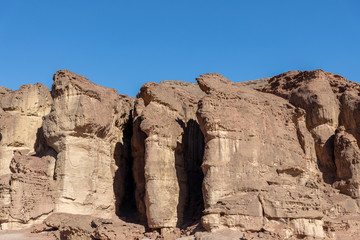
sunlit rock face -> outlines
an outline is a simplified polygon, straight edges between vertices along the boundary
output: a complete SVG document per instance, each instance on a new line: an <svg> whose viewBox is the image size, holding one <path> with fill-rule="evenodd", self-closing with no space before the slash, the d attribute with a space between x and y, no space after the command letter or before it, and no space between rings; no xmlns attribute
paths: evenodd
<svg viewBox="0 0 360 240"><path fill-rule="evenodd" d="M60 70L55 75L51 91L41 84L23 86L15 92L0 86L0 229L21 229L45 222L43 229L54 230L61 238L102 239L138 239L143 237L173 239L195 233L197 239L241 238L286 239L349 239L360 235L359 203L360 191L359 145L360 135L360 85L337 75L320 70L300 72L292 71L268 78L245 82L233 82L216 73L204 74L197 78L197 83L169 81L143 84L136 98L119 95L116 90L100 86L79 75L66 70Z"/></svg>
<svg viewBox="0 0 360 240"><path fill-rule="evenodd" d="M0 93L0 171L0 175L10 174L10 164L14 150L19 150L31 152L33 153L41 151L41 144L37 135L42 135L42 117L49 113L51 108L52 100L49 89L45 86L39 83L35 85L31 84L21 86L18 90L14 91L3 88Z"/></svg>
<svg viewBox="0 0 360 240"><path fill-rule="evenodd" d="M197 79L201 89L208 94L199 102L198 116L201 128L204 134L206 147L202 167L205 175L203 187L205 207L203 226L210 231L223 228L235 228L241 230L259 231L264 227L267 217L274 219L287 218L297 215L311 219L319 217L315 210L320 207L313 189L306 186L313 180L317 179L317 167L314 143L305 123L305 113L301 110L294 107L287 101L276 96L254 90L234 83L218 74L206 74ZM296 199L288 198L289 195L299 195L298 191L300 187L310 198L307 204L307 209L303 210L304 199L300 197Z"/></svg>
<svg viewBox="0 0 360 240"><path fill-rule="evenodd" d="M51 156L40 157L25 155L19 151L15 151L14 156L11 162L10 167L12 173L8 175L3 175L0 179L0 189L1 203L0 207L1 211L0 217L1 229L20 229L32 226L34 224L42 223L42 221L54 211L54 197L53 193L55 188L53 178L52 180L55 164L55 158Z"/></svg>
<svg viewBox="0 0 360 240"><path fill-rule="evenodd" d="M41 159L41 154L49 151L44 142L42 127L42 117L49 113L51 108L52 100L49 89L45 86L39 83L20 86L19 90L13 91L3 88L0 89L0 196L0 223L2 229L14 229L23 228L42 221L53 209L53 201L52 192L54 188L51 181L51 174L56 160L50 156Z"/></svg>
<svg viewBox="0 0 360 240"><path fill-rule="evenodd" d="M54 81L51 93L53 100L51 112L44 118L43 127L47 144L55 150L57 155L54 177L56 184L56 192L55 211L78 214L85 214L106 217L111 217L115 212L115 200L121 200L123 196L123 174L118 174L117 171L123 171L124 166L120 154L115 151L121 151L115 146L123 144L123 133L124 127L129 118L132 103L130 98L119 96L116 90L107 88L94 84L84 77L63 69L54 75ZM114 187L115 181L120 187L114 193Z"/></svg>
<svg viewBox="0 0 360 240"><path fill-rule="evenodd" d="M202 211L202 199L201 190L202 174L200 166L202 161L203 137L198 125L196 115L197 104L199 99L203 94L197 85L178 81L166 81L159 84L153 83L146 84L142 87L135 105L134 130L132 145L134 160L134 173L137 189L137 203L141 214L147 217L147 225L152 228L173 228L180 225L187 216L195 213L186 210L189 206L196 212ZM139 177L139 173L145 175ZM145 169L139 172L141 168Z"/></svg>

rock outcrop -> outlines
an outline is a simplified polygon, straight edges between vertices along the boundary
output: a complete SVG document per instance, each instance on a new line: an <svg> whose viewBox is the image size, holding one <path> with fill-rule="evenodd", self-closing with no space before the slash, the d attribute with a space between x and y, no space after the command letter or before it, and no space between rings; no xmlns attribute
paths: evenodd
<svg viewBox="0 0 360 240"><path fill-rule="evenodd" d="M199 191L201 187L202 175L200 167L202 160L203 138L197 123L196 110L199 99L203 94L195 83L175 82L147 83L141 89L135 106L133 147L134 165L134 174L136 182L137 202L142 215L147 215L147 223L150 228L174 228L182 223L185 212L185 207L191 205L197 211L201 206L201 195ZM143 176L138 176L140 168L144 169Z"/></svg>
<svg viewBox="0 0 360 240"><path fill-rule="evenodd" d="M63 69L54 75L54 81L51 93L53 100L51 112L44 118L43 127L47 144L56 151L57 157L54 175L57 193L55 204L55 211L60 212L78 214L85 214L110 218L115 212L114 198L119 202L115 203L119 205L123 195L124 175L121 171L125 168L125 160L122 155L123 147L117 147L124 144L123 137L124 128L129 118L133 100L124 96L120 96L116 90L103 87L95 84L84 77ZM114 182L119 183L119 188L114 190Z"/></svg>
<svg viewBox="0 0 360 240"><path fill-rule="evenodd" d="M246 87L240 86L217 74L206 74L197 79L201 89L208 94L199 102L198 116L205 138L206 147L202 166L205 178L203 186L205 209L203 220L203 226L209 230L225 228L234 228L239 230L260 231L264 226L267 219L290 219L299 218L314 219L322 217L321 205L315 191L311 186L312 181L317 179L317 167L315 151L312 137L306 128L304 113L279 97L265 93L261 93ZM305 193L308 199L301 197Z"/></svg>
<svg viewBox="0 0 360 240"><path fill-rule="evenodd" d="M285 73L274 77L270 79L268 85L264 87L263 91L273 93L284 98L289 100L290 103L305 110L306 112L306 126L314 137L315 143L316 151L321 167L329 169L334 169L333 152L333 144L334 132L338 125L339 114L340 110L339 102L329 83L328 74L320 70L317 70L309 72L301 72L297 71Z"/></svg>
<svg viewBox="0 0 360 240"><path fill-rule="evenodd" d="M200 76L195 83L172 81L144 84L136 98L119 95L117 91L94 84L84 77L66 70L60 70L55 75L51 91L41 84L24 86L15 91L0 87L0 222L2 230L25 228L42 223L34 231L52 232L59 239L137 239L142 237L172 239L186 236L191 239L241 238L246 239L349 239L360 235L359 201L360 193L360 85L337 75L320 70L287 72L270 78L234 83L219 74L208 73Z"/></svg>
<svg viewBox="0 0 360 240"><path fill-rule="evenodd" d="M42 117L49 113L51 108L52 100L49 90L46 86L39 84L33 85L22 85L19 90L13 91L6 89L1 89L0 102L0 160L0 175L10 174L9 164L13 156L14 150L28 151L34 153L39 152L41 147L41 143L37 141L42 133Z"/></svg>
<svg viewBox="0 0 360 240"><path fill-rule="evenodd" d="M12 173L10 178L5 178L7 182L2 182L7 187L1 189L7 201L2 203L2 212L5 213L0 221L4 222L1 225L2 229L15 229L33 225L35 223L40 223L53 211L54 203L54 198L53 194L54 190L54 183L52 180L55 164L55 158L50 156L45 156L41 158L34 156L30 156L24 155L20 152L15 152L14 156L11 162L10 167Z"/></svg>
<svg viewBox="0 0 360 240"><path fill-rule="evenodd" d="M0 89L0 179L0 221L2 229L12 229L21 228L43 220L53 209L52 202L52 196L53 186L51 185L49 169L54 166L55 160L50 157L44 158L40 158L39 154L47 150L43 140L42 121L42 117L49 113L51 108L52 100L49 89L43 85L39 83L35 85L22 85L19 90L13 91L3 88Z"/></svg>

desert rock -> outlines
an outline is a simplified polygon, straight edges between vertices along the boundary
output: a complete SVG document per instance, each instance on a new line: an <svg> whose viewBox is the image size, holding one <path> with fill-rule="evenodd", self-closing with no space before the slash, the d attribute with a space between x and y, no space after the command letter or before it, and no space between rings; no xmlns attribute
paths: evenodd
<svg viewBox="0 0 360 240"><path fill-rule="evenodd" d="M24 86L15 91L0 87L0 222L2 230L24 228L43 223L36 231L52 232L57 238L74 239L185 239L217 239L221 236L225 239L353 239L360 235L359 183L360 97L360 85L337 75L320 70L287 72L273 77L244 82L233 82L218 73L204 74L197 78L197 84L178 81L165 81L158 83L145 83L136 98L119 95L116 90L99 86L80 75L61 69L55 75L51 91L41 84Z"/></svg>
<svg viewBox="0 0 360 240"><path fill-rule="evenodd" d="M13 156L14 150L21 150L35 153L40 151L41 145L37 136L42 134L42 117L49 113L51 108L52 100L49 89L40 83L35 85L24 85L19 88L19 90L13 91L3 89L0 98L0 150L0 175L9 174L10 172L10 162Z"/></svg>
<svg viewBox="0 0 360 240"><path fill-rule="evenodd" d="M281 98L254 90L234 83L218 74L206 74L197 79L201 89L208 94L199 101L198 116L201 128L205 137L205 152L202 166L204 174L204 180L203 189L205 206L204 227L210 230L217 228L232 228L242 230L259 231L263 225L264 217L279 218L294 217L302 208L301 199L291 212L294 216L278 214L281 210L279 204L270 204L276 214L274 215L267 211L267 200L263 196L282 196L274 193L284 188L293 193L291 185L303 186L302 193L314 191L306 186L308 179L317 179L317 166L313 139L304 125L305 118L302 112ZM258 202L255 212L250 212L235 208L225 201L230 196L235 199L231 201L239 205L242 200L243 196L247 196L251 204ZM313 209L308 208L301 214L312 219ZM218 212L218 205L232 210L229 212ZM281 197L275 201L286 205L287 198ZM228 220L231 224L224 222L225 217L239 220ZM288 199L290 206L293 206L292 200ZM248 195L250 191L258 194Z"/></svg>
<svg viewBox="0 0 360 240"><path fill-rule="evenodd" d="M173 228L182 223L185 211L185 207L189 204L202 205L196 202L201 196L198 192L201 187L201 179L202 175L200 167L202 159L201 149L203 148L202 137L195 115L199 98L203 94L196 84L191 84L183 82L163 82L159 84L153 83L146 84L141 88L135 108L133 145L134 167L134 175L138 174L137 170L143 165L144 171L144 177L135 177L138 192L143 198L137 198L138 206L142 206L139 211L146 209L147 222L150 228ZM192 190L197 185L198 189ZM144 152L140 156L138 152ZM195 180L200 178L200 182Z"/></svg>
<svg viewBox="0 0 360 240"><path fill-rule="evenodd" d="M123 196L124 175L121 171L125 168L121 152L124 148L118 147L124 144L123 139L123 133L126 123L129 119L132 102L130 98L124 96L120 96L116 90L107 88L94 84L84 77L62 69L54 75L54 81L51 93L53 100L51 111L44 119L43 128L47 144L56 151L57 157L54 176L57 194L55 204L55 211L76 214L83 214L106 217L110 217L115 214L115 198L119 205ZM120 188L114 189L115 178Z"/></svg>

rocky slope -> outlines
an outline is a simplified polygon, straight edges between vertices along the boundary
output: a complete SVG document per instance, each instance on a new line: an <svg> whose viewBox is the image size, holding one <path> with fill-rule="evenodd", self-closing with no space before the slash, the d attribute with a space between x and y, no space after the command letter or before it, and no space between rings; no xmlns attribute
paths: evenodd
<svg viewBox="0 0 360 240"><path fill-rule="evenodd" d="M300 72L292 71L269 78L239 83L232 82L219 74L205 74L197 78L197 83L170 81L144 84L136 98L119 95L117 91L94 84L84 77L66 70L60 70L54 76L54 82L51 90L40 84L22 86L17 92L0 87L0 224L3 231L33 227L33 232L52 233L49 239L174 239L189 235L190 239L280 239L349 239L360 235L359 199L360 195L360 114L360 85L337 75L320 70Z"/></svg>

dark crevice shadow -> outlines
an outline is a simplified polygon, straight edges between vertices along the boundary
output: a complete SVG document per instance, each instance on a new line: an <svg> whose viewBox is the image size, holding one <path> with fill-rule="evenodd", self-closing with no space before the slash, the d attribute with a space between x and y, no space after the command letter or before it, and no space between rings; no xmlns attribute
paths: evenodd
<svg viewBox="0 0 360 240"><path fill-rule="evenodd" d="M135 183L132 170L133 164L133 159L131 153L131 138L133 134L133 126L131 113L129 119L124 127L122 143L118 142L115 147L114 154L115 162L118 168L115 174L113 186L115 197L115 201L116 215L122 220L127 222L140 224L141 222L137 210L135 196Z"/></svg>
<svg viewBox="0 0 360 240"><path fill-rule="evenodd" d="M314 147L316 155L316 164L324 182L331 185L334 183L336 175L336 169L334 149L334 145L335 135L330 136L326 141L321 149L318 149L318 144L321 144L315 142L317 137L313 135L312 130L308 125L306 119L306 130L310 133L312 138L314 141ZM296 107L295 113L296 113L293 117L293 123L295 124L298 141L305 155L306 153L306 146L305 142L306 140L304 134L303 135L300 125L299 127L300 118L306 114L306 118L308 116L304 109L298 106L294 105Z"/></svg>
<svg viewBox="0 0 360 240"><path fill-rule="evenodd" d="M140 126L141 122L141 117L136 117L133 122L133 134L131 138L131 152L133 160L132 172L135 182L135 198L139 217L143 225L147 226L147 221L145 201L145 186L146 182L145 177L145 142L147 135L141 130Z"/></svg>
<svg viewBox="0 0 360 240"><path fill-rule="evenodd" d="M194 223L199 222L203 214L204 206L202 190L202 185L204 177L201 167L203 159L205 143L204 138L199 125L196 121L191 119L185 125L182 121L178 120L179 125L183 127L184 131L182 139L181 150L181 157L183 160L183 167L185 171L186 177L184 184L182 178L178 176L179 181L179 185L186 184L186 192L182 191L182 189L180 186L180 194L186 194L185 202L185 206L183 214L183 220L181 228L184 228ZM185 200L180 195L180 200Z"/></svg>
<svg viewBox="0 0 360 240"><path fill-rule="evenodd" d="M187 204L188 199L188 195L187 176L184 161L184 156L182 144L178 142L175 151L175 167L176 175L179 187L179 192L177 210L177 216L178 218L177 227L181 227L182 223L183 224L185 208Z"/></svg>
<svg viewBox="0 0 360 240"><path fill-rule="evenodd" d="M35 153L31 156L33 156L41 158L47 156L53 157L55 159L54 166L53 180L56 180L57 178L56 170L57 160L57 154L58 154L52 147L48 146L48 145L45 138L43 128L41 127L39 128L38 129L36 135L36 140L34 146Z"/></svg>
<svg viewBox="0 0 360 240"><path fill-rule="evenodd" d="M333 167L327 167L322 165L319 160L319 156L317 156L318 161L318 165L319 169L322 174L322 177L325 183L330 184L330 185L334 183L336 179L336 172L335 155L334 151L335 151L334 143L335 139L335 135L333 135L329 137L329 138L325 143L323 147L323 151L326 151L329 156L330 154L331 160L330 158L331 163L329 163L329 165L333 165Z"/></svg>
<svg viewBox="0 0 360 240"><path fill-rule="evenodd" d="M35 153L34 156L39 157L47 156L51 156L57 159L57 153L52 147L48 146L45 138L43 128L41 127L39 128L38 129L36 135L36 140L34 146Z"/></svg>
<svg viewBox="0 0 360 240"><path fill-rule="evenodd" d="M188 202L184 217L185 217L185 220L200 220L203 214L204 206L202 190L202 185L204 177L201 167L203 159L205 143L204 141L204 137L197 122L193 120L189 120L187 124L184 134L183 139L184 153L185 167L187 174L189 194Z"/></svg>

